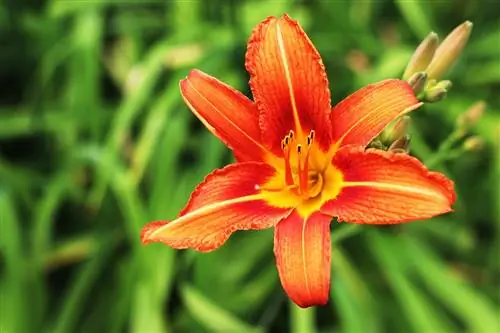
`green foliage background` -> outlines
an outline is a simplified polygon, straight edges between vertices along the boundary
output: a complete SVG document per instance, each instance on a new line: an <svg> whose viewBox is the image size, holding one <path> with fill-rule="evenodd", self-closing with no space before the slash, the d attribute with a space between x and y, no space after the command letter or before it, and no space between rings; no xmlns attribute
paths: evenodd
<svg viewBox="0 0 500 333"><path fill-rule="evenodd" d="M13 1L0 7L1 73L0 103L0 331L4 333L41 332L395 332L498 332L500 309L499 222L500 40L499 3L495 1L342 1L338 0L308 1L127 1ZM459 197L456 212L427 221L396 226L378 227L332 223L333 248L331 302L326 306L302 311L288 301L279 284L272 251L272 231L235 233L223 248L208 254L174 250L158 244L142 247L139 241L139 229L148 221L174 218L195 185L210 171L232 160L229 151L199 124L181 101L177 82L192 68L198 68L249 93L244 65L246 42L252 27L269 15L281 15L284 11L300 21L321 53L329 74L333 102L367 83L400 76L415 46L433 29L442 37L467 18L475 23L471 41L449 77L455 84L447 99L437 104L427 105L414 113L412 153L455 180ZM486 113L468 135L477 135L486 143L482 149L466 152L457 158L448 158L437 148L453 131L457 117L479 99L487 102Z"/></svg>

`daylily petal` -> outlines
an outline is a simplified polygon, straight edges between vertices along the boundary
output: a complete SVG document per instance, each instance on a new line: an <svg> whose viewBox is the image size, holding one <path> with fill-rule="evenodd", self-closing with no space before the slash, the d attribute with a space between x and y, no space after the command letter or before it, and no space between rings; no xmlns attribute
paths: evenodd
<svg viewBox="0 0 500 333"><path fill-rule="evenodd" d="M451 207L455 200L456 196L453 182L440 173L428 171L422 163L415 158L404 154L399 154L373 149L364 151L361 147L342 147L333 158L333 165L343 173L343 187L339 195L334 199L325 203L321 209L323 213L338 217L340 221L356 223L379 224L392 224L428 218L452 211Z"/></svg>
<svg viewBox="0 0 500 333"><path fill-rule="evenodd" d="M254 98L259 108L260 114L260 123L263 142L276 154L281 154L281 140L291 130L295 130L297 134L301 131L307 136L309 130L316 130L316 139L325 150L330 142L331 130L329 117L330 109L330 94L325 69L319 54L299 24L285 15L280 18L270 17L256 27L249 41L245 65L251 77L250 84Z"/></svg>
<svg viewBox="0 0 500 333"><path fill-rule="evenodd" d="M180 82L180 87L182 95L186 103L199 120L214 134L233 150L239 161L262 161L266 150L260 143L260 130L258 122L258 110L254 103L241 93L233 88L206 74L198 70L192 70L186 78Z"/></svg>
<svg viewBox="0 0 500 333"><path fill-rule="evenodd" d="M289 297L300 307L308 307L314 305L322 305L328 302L330 282L330 261L331 257L330 226L331 217L320 213L315 213L306 218L301 217L295 210L291 215L279 222L275 228L275 237L274 250L279 274L282 285Z"/></svg>
<svg viewBox="0 0 500 333"><path fill-rule="evenodd" d="M417 99L412 89L407 82L395 79L389 79L373 84L367 86L358 90L343 100L334 107L330 115L333 128L333 139L336 141L341 140L341 145L347 145L352 144L365 146L385 128L390 122L407 113L418 108L421 104Z"/></svg>
<svg viewBox="0 0 500 333"><path fill-rule="evenodd" d="M191 248L201 251L211 251L221 246L235 230L261 229L272 227L280 220L289 215L291 209L276 208L268 206L265 201L261 199L256 185L264 184L275 174L275 170L267 164L255 162L244 162L230 165L224 168L211 173L205 179L193 192L189 201L178 218L172 221L158 221L147 224L142 230L141 239L144 244L155 242L162 242L174 248Z"/></svg>

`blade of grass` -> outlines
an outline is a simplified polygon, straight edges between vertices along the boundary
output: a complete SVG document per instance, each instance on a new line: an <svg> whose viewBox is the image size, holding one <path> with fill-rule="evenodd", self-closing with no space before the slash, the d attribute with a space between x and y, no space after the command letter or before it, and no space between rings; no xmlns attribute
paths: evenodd
<svg viewBox="0 0 500 333"><path fill-rule="evenodd" d="M71 184L71 176L68 172L60 171L48 184L45 188L44 194L35 206L34 222L34 227L31 235L31 239L33 246L33 254L36 266L42 268L43 266L44 258L47 254L51 244L52 236L53 224L55 221L54 216L58 207Z"/></svg>
<svg viewBox="0 0 500 333"><path fill-rule="evenodd" d="M373 332L367 327L364 316L360 318L360 312L358 307L352 301L349 293L346 289L344 278L338 277L333 284L332 282L331 296L339 315L342 320L340 323L341 332L349 333L366 332Z"/></svg>
<svg viewBox="0 0 500 333"><path fill-rule="evenodd" d="M361 225L357 224L345 224L344 226L340 227L336 230L338 224L342 225L343 224L339 223L336 225L334 225L334 228L332 232L332 244L339 243L343 240L357 234L362 231L362 229Z"/></svg>
<svg viewBox="0 0 500 333"><path fill-rule="evenodd" d="M463 75L467 77L467 80L464 81L464 84L468 86L487 85L497 84L500 83L500 65L498 59L487 61L483 61L477 64L468 65L466 70Z"/></svg>
<svg viewBox="0 0 500 333"><path fill-rule="evenodd" d="M68 265L81 262L89 257L93 252L94 254L98 244L94 237L87 235L83 235L73 239L65 240L55 245L53 249L44 255L44 266L45 270L52 270Z"/></svg>
<svg viewBox="0 0 500 333"><path fill-rule="evenodd" d="M125 218L129 236L129 241L136 250L134 259L138 274L135 286L132 307L132 321L131 326L133 332L142 332L146 330L150 332L165 332L167 325L163 313L162 306L164 299L168 296L173 277L173 269L175 256L173 250L151 252L151 247L147 249L140 247L139 235L142 225L149 220L146 208L141 200L131 173L126 173L121 166L114 164L108 165L100 163L99 167L110 168L106 172L110 172L114 175L111 180L111 186Z"/></svg>
<svg viewBox="0 0 500 333"><path fill-rule="evenodd" d="M472 332L486 332L490 331L495 327L499 328L498 316L494 308L493 304L480 294L474 290L471 286L450 273L438 260L426 245L414 238L408 238L405 243L411 253L414 260L419 263L416 267L419 274L429 289L452 311L467 323L468 329Z"/></svg>
<svg viewBox="0 0 500 333"><path fill-rule="evenodd" d="M178 85L177 80L172 80L169 86L166 88L164 93L159 97L149 113L146 122L134 151L131 171L134 175L130 175L136 184L140 181L145 169L149 162L152 156L160 135L171 113L175 103L179 100Z"/></svg>
<svg viewBox="0 0 500 333"><path fill-rule="evenodd" d="M252 280L245 284L243 289L240 294L242 302L240 307L244 309L243 311L248 312L248 308L260 308L262 305L267 304L267 301L272 294L276 289L277 284L279 283L274 263L265 268L260 274L253 276Z"/></svg>
<svg viewBox="0 0 500 333"><path fill-rule="evenodd" d="M484 29L482 35L478 37L471 41L471 45L466 48L467 54L473 57L489 58L490 57L498 59L499 53L498 48L491 46L497 44L500 40L500 30L497 23L487 29Z"/></svg>
<svg viewBox="0 0 500 333"><path fill-rule="evenodd" d="M407 24L420 39L424 39L428 33L432 31L432 27L435 26L430 22L430 17L424 8L424 2L416 1L396 0L395 2L398 8L405 19Z"/></svg>
<svg viewBox="0 0 500 333"><path fill-rule="evenodd" d="M162 72L165 53L172 47L172 40L164 40L157 43L148 54L142 66L142 73L141 84L126 97L118 109L111 128L107 137L103 154L103 158L111 160L118 158L119 148L128 133L135 118L152 94L155 86ZM98 179L89 196L89 203L93 206L99 206L105 193L109 174L100 173Z"/></svg>
<svg viewBox="0 0 500 333"><path fill-rule="evenodd" d="M70 120L68 115L59 112L51 111L47 111L42 114L33 115L23 108L20 108L16 110L7 110L4 112L0 112L0 139L5 139L30 136L42 132L56 131L58 128L67 126Z"/></svg>
<svg viewBox="0 0 500 333"><path fill-rule="evenodd" d="M89 292L97 282L99 274L102 270L109 259L111 253L117 245L117 238L113 235L104 235L99 241L100 245L90 260L81 267L77 272L60 308L60 312L55 321L53 327L48 330L52 333L63 333L75 331L79 318L82 313Z"/></svg>
<svg viewBox="0 0 500 333"><path fill-rule="evenodd" d="M68 85L69 91L69 103L74 114L72 119L81 123L76 128L92 134L93 138L97 138L101 116L96 115L92 117L88 117L88 110L98 110L100 109L101 71L100 63L102 34L104 21L101 13L99 9L90 7L81 11L76 17L71 42L76 45L76 52L69 62L71 71L69 75L79 79L70 81Z"/></svg>
<svg viewBox="0 0 500 333"><path fill-rule="evenodd" d="M128 256L123 262L119 262L117 266L118 276L119 277L116 295L119 295L120 301L116 302L112 299L113 306L110 317L113 319L109 324L109 333L120 333L125 330L130 314L130 305L132 302L134 289L136 281L134 271L133 260L133 256Z"/></svg>
<svg viewBox="0 0 500 333"><path fill-rule="evenodd" d="M26 269L23 251L22 238L22 234L19 221L11 195L4 189L0 188L0 248L4 263L3 271L0 277L0 307L2 320L0 320L0 331L11 332L25 332L33 330L34 326L30 328L30 323L24 319L26 315L31 315L29 304L26 302L29 290L25 284L26 278L23 273Z"/></svg>
<svg viewBox="0 0 500 333"><path fill-rule="evenodd" d="M235 317L229 312L219 307L194 288L188 285L184 285L181 289L181 295L184 303L187 309L192 316L209 331L218 332L237 332L241 333L252 332L252 333L261 332L261 328L253 327L246 323Z"/></svg>
<svg viewBox="0 0 500 333"><path fill-rule="evenodd" d="M340 313L343 313L342 318L343 330L347 332L380 332L380 327L379 314L374 306L372 296L368 288L368 282L361 278L359 273L347 258L343 251L339 246L335 246L332 250L332 267L333 271L337 277L333 283L332 298L334 305L338 307ZM363 317L359 319L359 313L363 313Z"/></svg>
<svg viewBox="0 0 500 333"><path fill-rule="evenodd" d="M415 258L403 258L403 253L401 253L401 244L396 245L396 243L401 243L387 237L375 231L372 232L367 233L372 251L387 277L389 285L393 291L401 306L401 307L414 331L419 332L447 332L451 331L446 322L442 320L437 311L436 307L410 282L405 273L405 266Z"/></svg>

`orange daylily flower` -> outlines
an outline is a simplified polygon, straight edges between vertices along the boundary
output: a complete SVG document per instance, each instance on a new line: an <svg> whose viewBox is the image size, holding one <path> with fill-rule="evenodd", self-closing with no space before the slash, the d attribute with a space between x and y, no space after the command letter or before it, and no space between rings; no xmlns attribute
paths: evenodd
<svg viewBox="0 0 500 333"><path fill-rule="evenodd" d="M332 108L326 72L319 54L299 24L285 15L280 18L270 17L256 27L249 41L246 57L246 67L251 77L250 84L255 102L229 86L198 70L193 70L180 84L182 96L193 113L234 152L237 162L211 173L194 191L186 206L175 220L148 223L141 232L142 243L161 242L178 249L190 248L200 251L211 251L221 246L235 230L275 228L275 242L274 249L279 276L284 289L291 299L301 307L324 304L328 301L330 278L330 222L334 216L340 221L371 224L392 224L427 218L450 211L455 198L453 182L440 173L430 172L415 158L407 155L365 148L390 122L420 106L411 88L405 81L390 79L361 88Z"/></svg>

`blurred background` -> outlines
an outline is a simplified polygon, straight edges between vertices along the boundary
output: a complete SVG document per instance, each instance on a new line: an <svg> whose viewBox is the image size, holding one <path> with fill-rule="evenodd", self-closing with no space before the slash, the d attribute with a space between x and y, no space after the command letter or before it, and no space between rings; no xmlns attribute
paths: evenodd
<svg viewBox="0 0 500 333"><path fill-rule="evenodd" d="M499 187L500 75L500 2L494 1L459 0L455 1L238 1L234 0L190 1L28 1L5 1L0 8L0 251L0 331L6 333L43 332L295 332L499 332L500 306L500 191ZM400 77L414 49L432 29L442 37L466 19L475 23L471 38L455 69L445 77L455 84L444 101L427 105L412 114L412 154L422 159L429 167L445 173L456 182L458 197L455 212L430 220L395 226L356 226L332 223L333 244L331 300L327 306L303 311L289 302L279 283L274 262L272 230L236 233L221 249L207 254L173 250L158 243L143 248L139 241L140 228L148 221L174 218L185 203L193 187L211 170L232 161L231 153L197 121L181 100L177 82L196 67L250 94L243 59L251 29L268 15L280 15L285 11L300 22L321 53L329 75L333 103L367 83L393 77ZM457 119L479 101L485 101L485 113L474 126L457 126Z"/></svg>

